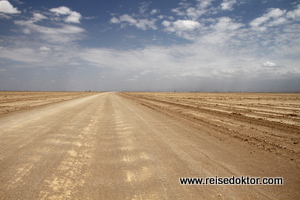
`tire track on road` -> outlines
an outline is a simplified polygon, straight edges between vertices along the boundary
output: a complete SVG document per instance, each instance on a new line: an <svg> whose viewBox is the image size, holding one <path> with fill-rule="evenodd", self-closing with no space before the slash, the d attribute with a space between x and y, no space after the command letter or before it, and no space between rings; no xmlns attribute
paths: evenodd
<svg viewBox="0 0 300 200"><path fill-rule="evenodd" d="M95 138L98 131L98 124L101 118L103 107L103 105L98 103L94 105L89 109L89 113L81 118L84 121L86 121L86 125L82 129L78 130L72 130L78 133L75 142L72 143L67 155L54 172L51 177L48 178L44 181L48 184L42 192L40 190L39 199L72 199L76 198L77 193L85 184L85 179L88 173L88 170L92 161L92 155L96 144L95 142ZM86 115L90 119L87 121Z"/></svg>

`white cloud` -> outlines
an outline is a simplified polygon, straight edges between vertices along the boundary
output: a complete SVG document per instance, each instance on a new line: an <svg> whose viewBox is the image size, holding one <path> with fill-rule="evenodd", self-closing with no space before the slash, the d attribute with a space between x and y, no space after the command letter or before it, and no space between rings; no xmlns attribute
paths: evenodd
<svg viewBox="0 0 300 200"><path fill-rule="evenodd" d="M48 42L60 42L64 43L80 39L80 34L84 32L85 30L79 27L71 25L60 25L60 27L54 28L52 28L44 26L36 25L32 20L26 21L18 20L20 21L15 21L14 23L21 26L24 26L23 32L27 34L34 33L39 33L41 34L41 38L47 41Z"/></svg>
<svg viewBox="0 0 300 200"><path fill-rule="evenodd" d="M151 2L140 2L142 3L138 3L140 4L139 11L140 14L145 14L149 7L150 3Z"/></svg>
<svg viewBox="0 0 300 200"><path fill-rule="evenodd" d="M150 29L148 28L155 30L157 29L156 24L155 26L156 20L154 19L149 20L147 19L141 19L137 21L139 22L135 24L136 27L140 29L145 30Z"/></svg>
<svg viewBox="0 0 300 200"><path fill-rule="evenodd" d="M51 51L51 49L45 46L41 47L40 46L39 51L45 52L47 52Z"/></svg>
<svg viewBox="0 0 300 200"><path fill-rule="evenodd" d="M270 17L263 16L258 18L257 18L253 20L250 24L252 27L257 27L261 25L262 23L266 22L269 18Z"/></svg>
<svg viewBox="0 0 300 200"><path fill-rule="evenodd" d="M84 32L84 29L81 28L76 26L68 25L63 25L59 28L52 28L40 26L34 26L36 31L47 34L59 35L60 34L75 34L79 33Z"/></svg>
<svg viewBox="0 0 300 200"><path fill-rule="evenodd" d="M72 12L71 9L67 8L69 7L62 6L61 7L55 8L50 9L50 11L55 13L63 15L67 15L71 13Z"/></svg>
<svg viewBox="0 0 300 200"><path fill-rule="evenodd" d="M134 19L134 18L127 14L123 14L125 15L120 16L120 21L125 22L129 22L131 24L136 24L137 22L138 21Z"/></svg>
<svg viewBox="0 0 300 200"><path fill-rule="evenodd" d="M8 48L2 51L1 52L1 57L4 58L10 59L16 61L28 63L33 63L37 62L42 59L42 57L36 56L36 52L34 49L26 47L22 47L24 48L19 48L11 49L13 48Z"/></svg>
<svg viewBox="0 0 300 200"><path fill-rule="evenodd" d="M193 6L190 6L190 4L182 2L181 1L180 7L170 10L175 13L179 16L184 16L192 20L196 20L201 16L209 12L210 8L209 8L214 0L197 0L197 4Z"/></svg>
<svg viewBox="0 0 300 200"><path fill-rule="evenodd" d="M275 19L280 17L286 13L286 10L282 10L278 8L273 9L275 8L271 9L270 9L268 13L265 15L270 18L274 18Z"/></svg>
<svg viewBox="0 0 300 200"><path fill-rule="evenodd" d="M198 2L197 8L198 7L202 9L204 9L210 6L214 0L198 0L199 4Z"/></svg>
<svg viewBox="0 0 300 200"><path fill-rule="evenodd" d="M239 23L234 23L231 18L227 17L222 17L218 19L220 20L219 21L216 25L212 26L216 29L221 30L232 30L230 31L236 30L244 26L243 24Z"/></svg>
<svg viewBox="0 0 300 200"><path fill-rule="evenodd" d="M170 21L164 20L162 23L162 25L168 28L170 27L172 23Z"/></svg>
<svg viewBox="0 0 300 200"><path fill-rule="evenodd" d="M287 17L290 18L294 19L295 20L299 20L300 18L300 3L298 6L297 4L297 9L296 9L292 11L290 11L287 13Z"/></svg>
<svg viewBox="0 0 300 200"><path fill-rule="evenodd" d="M274 63L269 61L267 61L263 63L262 66L265 67L275 67L278 65Z"/></svg>
<svg viewBox="0 0 300 200"><path fill-rule="evenodd" d="M160 15L156 18L161 19L162 19L166 16L163 15Z"/></svg>
<svg viewBox="0 0 300 200"><path fill-rule="evenodd" d="M155 26L156 20L157 19L135 19L131 16L127 14L125 14L121 16L120 15L119 19L115 17L111 18L110 22L113 23L120 23L122 22L126 24L127 22L130 26L134 26L138 28L139 29L145 30L150 29L156 30L157 28L156 24Z"/></svg>
<svg viewBox="0 0 300 200"><path fill-rule="evenodd" d="M178 20L174 22L173 25L174 28L180 31L191 31L196 29L200 27L201 26L199 22L190 20Z"/></svg>
<svg viewBox="0 0 300 200"><path fill-rule="evenodd" d="M186 11L186 16L187 14L188 18L195 20L199 18L199 17L207 12L207 10L203 9L198 9L193 7L189 7Z"/></svg>
<svg viewBox="0 0 300 200"><path fill-rule="evenodd" d="M9 1L0 1L0 12L10 14L17 14L22 12L18 11L18 9L13 7L10 3Z"/></svg>
<svg viewBox="0 0 300 200"><path fill-rule="evenodd" d="M111 18L110 22L113 23L120 23L120 20L118 18L114 17L112 18Z"/></svg>
<svg viewBox="0 0 300 200"><path fill-rule="evenodd" d="M81 14L75 11L72 11L69 16L65 19L65 22L72 23L80 23L80 19L82 18Z"/></svg>
<svg viewBox="0 0 300 200"><path fill-rule="evenodd" d="M222 46L227 44L229 40L235 41L231 38L237 33L229 33L225 31L221 30L217 30L209 34L206 34L202 36L197 39L198 41L209 46L218 46L218 45Z"/></svg>
<svg viewBox="0 0 300 200"><path fill-rule="evenodd" d="M288 21L285 17L281 17L275 20L270 22L270 23L267 25L271 27L272 26L276 26L286 23Z"/></svg>
<svg viewBox="0 0 300 200"><path fill-rule="evenodd" d="M56 13L58 15L68 15L70 16L66 17L64 21L68 23L80 23L80 19L82 18L81 14L75 11L73 11L69 8L64 6L60 6L62 7L54 8L50 9L50 11Z"/></svg>
<svg viewBox="0 0 300 200"><path fill-rule="evenodd" d="M165 26L167 31L172 32L192 31L202 26L201 25L199 22L191 20L178 20L174 22L171 22L164 20L162 23L163 26Z"/></svg>
<svg viewBox="0 0 300 200"><path fill-rule="evenodd" d="M47 19L47 17L39 13L33 13L33 21L35 22L45 19Z"/></svg>
<svg viewBox="0 0 300 200"><path fill-rule="evenodd" d="M233 10L233 5L237 3L237 1L235 0L223 0L223 3L221 5L221 9L224 10Z"/></svg>
<svg viewBox="0 0 300 200"><path fill-rule="evenodd" d="M255 19L250 23L250 26L252 26L252 28L259 30L266 30L267 25L268 26L272 26L281 24L287 21L283 19L283 18L279 20L277 19L284 16L286 12L286 10L282 10L278 8L271 8L267 13L262 16Z"/></svg>
<svg viewBox="0 0 300 200"><path fill-rule="evenodd" d="M150 13L152 15L153 15L159 12L159 10L157 9L152 9Z"/></svg>
<svg viewBox="0 0 300 200"><path fill-rule="evenodd" d="M31 34L31 33L30 29L26 28L21 31L25 34Z"/></svg>
<svg viewBox="0 0 300 200"><path fill-rule="evenodd" d="M3 13L0 13L0 19L11 19L11 17Z"/></svg>
<svg viewBox="0 0 300 200"><path fill-rule="evenodd" d="M202 27L200 23L198 21L188 20L178 20L174 22L169 22L171 21L164 20L162 23L162 24L165 28L164 30L168 32L173 32L178 36L189 40L193 40L194 39L193 35L195 34L195 31Z"/></svg>
<svg viewBox="0 0 300 200"><path fill-rule="evenodd" d="M171 11L175 13L179 16L184 16L186 13L185 12L180 10L180 8L175 8L171 10Z"/></svg>

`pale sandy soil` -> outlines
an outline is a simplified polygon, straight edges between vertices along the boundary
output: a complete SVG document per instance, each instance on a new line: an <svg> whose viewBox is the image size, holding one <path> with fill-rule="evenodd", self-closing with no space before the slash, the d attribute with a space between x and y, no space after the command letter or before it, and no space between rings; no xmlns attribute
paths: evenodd
<svg viewBox="0 0 300 200"><path fill-rule="evenodd" d="M16 111L34 107L48 104L76 98L96 94L92 92L16 92L4 91L0 91L0 115L10 113Z"/></svg>
<svg viewBox="0 0 300 200"><path fill-rule="evenodd" d="M101 93L70 100L29 108L0 115L0 199L146 199L300 199L299 140L299 96L295 94L250 95L244 94L185 94L161 93L157 94L143 93ZM179 183L179 177L228 177L239 176L263 177L284 177L284 185L243 185L237 186L229 185L204 185L184 186ZM238 98L249 98L244 100Z"/></svg>
<svg viewBox="0 0 300 200"><path fill-rule="evenodd" d="M189 120L194 122L199 125L210 127L218 131L219 133L226 134L255 146L279 155L283 155L288 157L292 160L299 162L300 156L300 94L294 93L287 94L283 93L148 93L123 93L124 96L130 97L143 104L154 109L162 112L176 114Z"/></svg>

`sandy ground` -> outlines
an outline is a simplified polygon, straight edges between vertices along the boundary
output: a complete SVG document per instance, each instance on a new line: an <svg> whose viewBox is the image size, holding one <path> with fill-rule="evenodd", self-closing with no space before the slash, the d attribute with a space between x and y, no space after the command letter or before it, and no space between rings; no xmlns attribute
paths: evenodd
<svg viewBox="0 0 300 200"><path fill-rule="evenodd" d="M12 92L0 91L0 115L1 115L21 110L23 110L34 107L39 106L46 105L52 103L59 102L63 101L91 95L96 94L93 92L16 92Z"/></svg>
<svg viewBox="0 0 300 200"><path fill-rule="evenodd" d="M137 102L156 110L168 114L174 114L181 117L195 122L195 124L209 127L219 133L226 134L255 146L279 155L285 156L299 163L300 153L300 94L266 93L173 93L123 93L123 96L129 97Z"/></svg>
<svg viewBox="0 0 300 200"><path fill-rule="evenodd" d="M281 97L290 99L278 106L276 100L271 101L263 100L253 100L253 115L245 116L245 101L241 100L239 104L234 100L216 100L221 97L203 95L202 101L179 94L174 94L118 93L102 93L48 105L35 107L0 115L0 199L299 199L300 178L299 161L299 125L298 121L299 96ZM234 176L268 177L284 177L284 185L270 186L263 185L241 186L203 185L185 186L179 184L179 177L211 177L220 176L229 177ZM283 111L287 121L270 120L269 112L275 115ZM257 106L258 101L273 102L274 106ZM277 138L276 142L266 145L272 138ZM206 98L212 98L211 102Z"/></svg>

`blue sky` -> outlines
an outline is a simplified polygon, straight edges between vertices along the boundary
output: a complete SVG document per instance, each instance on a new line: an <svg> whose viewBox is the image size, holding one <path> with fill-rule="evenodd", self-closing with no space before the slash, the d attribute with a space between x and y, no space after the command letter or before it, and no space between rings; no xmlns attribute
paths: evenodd
<svg viewBox="0 0 300 200"><path fill-rule="evenodd" d="M108 1L88 0L55 0L49 1L21 0L0 1L0 90L37 90L80 91L84 90L111 91L209 91L232 92L238 91L251 92L300 92L300 2L292 0L178 0L129 1L113 0Z"/></svg>

